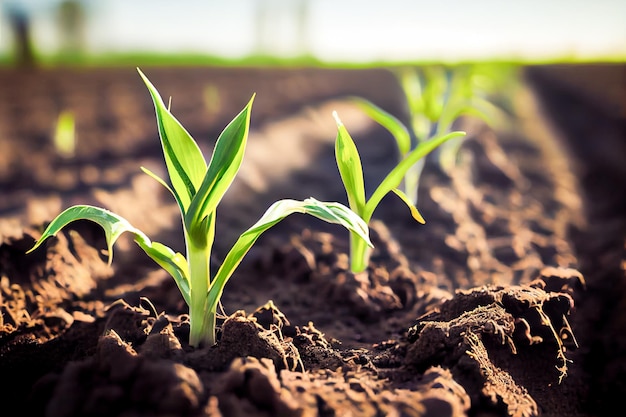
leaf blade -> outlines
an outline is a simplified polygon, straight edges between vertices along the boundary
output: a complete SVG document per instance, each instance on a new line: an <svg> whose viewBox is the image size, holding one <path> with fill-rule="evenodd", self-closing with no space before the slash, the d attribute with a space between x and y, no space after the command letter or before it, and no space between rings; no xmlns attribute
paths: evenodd
<svg viewBox="0 0 626 417"><path fill-rule="evenodd" d="M249 102L233 120L224 128L217 141L210 162L197 193L192 200L188 211L185 216L185 225L192 234L191 238L197 238L192 235L201 231L193 232L203 219L214 211L234 179L243 159L249 132L251 109L255 96L254 94Z"/></svg>
<svg viewBox="0 0 626 417"><path fill-rule="evenodd" d="M295 213L308 214L327 222L341 225L358 235L362 239L371 247L373 246L369 238L369 230L367 224L355 213L347 207L339 203L333 202L322 202L312 198L308 198L302 201L287 199L278 201L271 205L265 213L257 222L241 235L226 256L215 276L207 295L207 304L210 308L219 301L224 287L243 258L261 234L288 216Z"/></svg>
<svg viewBox="0 0 626 417"><path fill-rule="evenodd" d="M409 152L411 147L411 140L409 132L406 126L401 121L391 114L369 101L361 98L354 98L355 103L371 118L390 132L396 141L400 154L403 156Z"/></svg>
<svg viewBox="0 0 626 417"><path fill-rule="evenodd" d="M113 254L112 247L116 240L125 232L130 232L141 239L150 242L145 234L131 225L123 218L107 210L97 207L86 205L77 205L68 208L61 213L49 224L33 247L25 253L29 253L38 248L47 238L55 236L59 231L72 222L79 220L89 220L95 222L103 228L107 244L108 256L108 264L111 264Z"/></svg>
<svg viewBox="0 0 626 417"><path fill-rule="evenodd" d="M336 161L347 196L349 205L352 210L361 216L366 203L365 189L362 166L358 150L353 140L338 115L336 111L332 113L337 125L337 134L335 142L335 155Z"/></svg>
<svg viewBox="0 0 626 417"><path fill-rule="evenodd" d="M134 240L146 253L151 258L173 276L186 302L189 302L189 289L188 270L186 260L180 253L176 253L166 246L157 242L153 242L140 230L134 227L124 218L103 208L87 205L76 205L68 208L59 214L46 228L33 247L25 253L30 253L37 249L47 238L55 236L59 231L72 222L79 220L88 220L96 223L104 229L108 253L108 266L112 261L114 244L123 233L128 232L134 235Z"/></svg>
<svg viewBox="0 0 626 417"><path fill-rule="evenodd" d="M165 161L174 193L183 213L187 211L189 205L204 177L206 170L206 162L196 142L178 120L172 114L163 101L158 91L141 70L137 69L151 95L156 113L157 123Z"/></svg>
<svg viewBox="0 0 626 417"><path fill-rule="evenodd" d="M180 252L175 252L167 246L157 242L152 242L149 244L143 241L136 240L136 243L143 249L145 253L172 276L188 307L191 305L191 295L190 280L188 275L189 267L186 259Z"/></svg>

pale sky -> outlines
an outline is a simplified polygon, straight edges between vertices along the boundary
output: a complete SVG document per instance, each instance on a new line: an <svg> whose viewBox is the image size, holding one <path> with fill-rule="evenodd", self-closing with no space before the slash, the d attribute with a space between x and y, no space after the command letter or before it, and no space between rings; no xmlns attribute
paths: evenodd
<svg viewBox="0 0 626 417"><path fill-rule="evenodd" d="M259 44L257 11L260 4L265 4L268 16L265 46L278 55L289 55L299 52L298 46L303 42L308 51L322 59L343 61L400 60L511 58L518 57L540 59L558 56L573 56L584 58L612 55L626 56L626 0L536 0L514 1L490 0L226 0L85 0L88 12L87 45L96 52L115 51L198 52L237 57L252 53ZM2 8L17 4L28 7L33 16L35 41L45 49L54 50L58 45L52 11L59 0L2 0ZM7 51L10 46L10 36L4 16L0 28L0 50ZM297 4L308 4L307 18L297 25Z"/></svg>

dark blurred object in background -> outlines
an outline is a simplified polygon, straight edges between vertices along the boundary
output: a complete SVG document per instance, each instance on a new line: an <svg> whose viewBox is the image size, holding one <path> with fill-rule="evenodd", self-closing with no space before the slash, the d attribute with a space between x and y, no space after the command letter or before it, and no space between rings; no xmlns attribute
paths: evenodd
<svg viewBox="0 0 626 417"><path fill-rule="evenodd" d="M6 13L8 17L13 36L15 64L20 67L35 67L35 58L30 36L30 21L28 12L16 3L11 3L6 9Z"/></svg>

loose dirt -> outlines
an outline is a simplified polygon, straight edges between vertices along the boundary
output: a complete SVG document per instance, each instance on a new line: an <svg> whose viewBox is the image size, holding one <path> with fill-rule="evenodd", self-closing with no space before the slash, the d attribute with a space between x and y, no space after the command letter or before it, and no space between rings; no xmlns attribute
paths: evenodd
<svg viewBox="0 0 626 417"><path fill-rule="evenodd" d="M125 237L119 240L112 265L107 266L103 231L91 222L76 222L32 254L25 254L54 215L71 204L95 204L117 212L154 239L182 252L184 248L176 204L160 185L140 171L140 165L164 175L152 101L133 68L0 70L0 375L0 415L47 416L600 416L621 405L626 377L626 244L626 109L624 64L519 67L517 82L494 98L508 116L494 127L466 117L456 126L467 131L454 170L443 171L432 155L427 159L417 202L427 224L415 224L403 203L387 195L375 213L370 232L375 246L367 272L355 274L348 269L348 234L343 228L295 214L261 237L225 288L217 345L195 349L189 346L187 309L173 281ZM208 154L220 131L256 92L251 132L242 170L219 208L214 264L219 263L238 235L255 222L271 203L285 197L347 202L334 160L335 125L331 113L336 109L362 153L367 191L371 192L393 166L396 156L393 139L349 102L351 94L367 98L400 117L405 117L400 90L388 70L172 68L141 68L165 97L172 96L172 110ZM55 122L62 110L71 110L77 119L77 148L72 158L56 153L51 138Z"/></svg>

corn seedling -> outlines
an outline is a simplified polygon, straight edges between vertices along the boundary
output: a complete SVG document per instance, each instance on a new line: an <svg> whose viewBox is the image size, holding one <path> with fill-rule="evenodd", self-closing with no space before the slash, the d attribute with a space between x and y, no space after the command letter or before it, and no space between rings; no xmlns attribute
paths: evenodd
<svg viewBox="0 0 626 417"><path fill-rule="evenodd" d="M393 136L397 144L400 161L419 145L440 137L450 131L454 122L462 115L474 115L488 121L493 116L495 107L486 98L481 86L485 79L471 66L457 68L448 70L443 67L433 66L421 68L404 68L397 71L396 75L406 99L410 122L408 126L389 113L367 100L355 97L356 102L368 116L388 130ZM424 159L420 159L407 170L402 182L402 189L413 204L417 204L419 181L424 165ZM455 163L458 149L461 143L458 139L442 143L438 151L439 163L443 170L449 173Z"/></svg>
<svg viewBox="0 0 626 417"><path fill-rule="evenodd" d="M465 132L453 132L441 135L419 144L413 149L407 152L401 160L382 181L372 194L369 199L366 199L365 187L361 160L355 143L335 111L333 115L337 123L338 131L335 143L335 154L338 167L347 195L349 207L368 225L375 210L385 195L393 191L408 207L414 219L421 223L426 223L415 205L405 193L398 188L409 170L419 161L443 143L451 139L464 136ZM350 267L353 273L358 273L363 271L368 267L370 252L362 239L352 231L350 237ZM401 127L399 123L391 127Z"/></svg>
<svg viewBox="0 0 626 417"><path fill-rule="evenodd" d="M120 216L102 208L83 205L70 207L57 216L47 227L40 238L29 251L33 251L47 239L75 220L84 219L95 222L104 229L108 252L108 263L112 261L114 242L125 232L131 233L135 241L150 258L172 275L189 309L190 321L189 344L193 346L214 345L216 312L224 287L243 258L261 234L292 213L308 214L327 222L344 226L354 235L362 239L364 245L370 245L367 224L346 206L333 202L322 202L310 197L302 201L285 199L273 203L258 221L243 233L236 241L215 273L211 275L210 262L215 233L216 208L235 177L243 158L249 130L251 108L254 96L237 116L228 124L216 141L210 161L207 165L198 145L165 105L158 92L143 73L139 72L151 95L155 109L158 129L170 184L142 166L143 171L163 185L175 198L181 213L186 249L186 257L157 242L153 242L142 232Z"/></svg>

